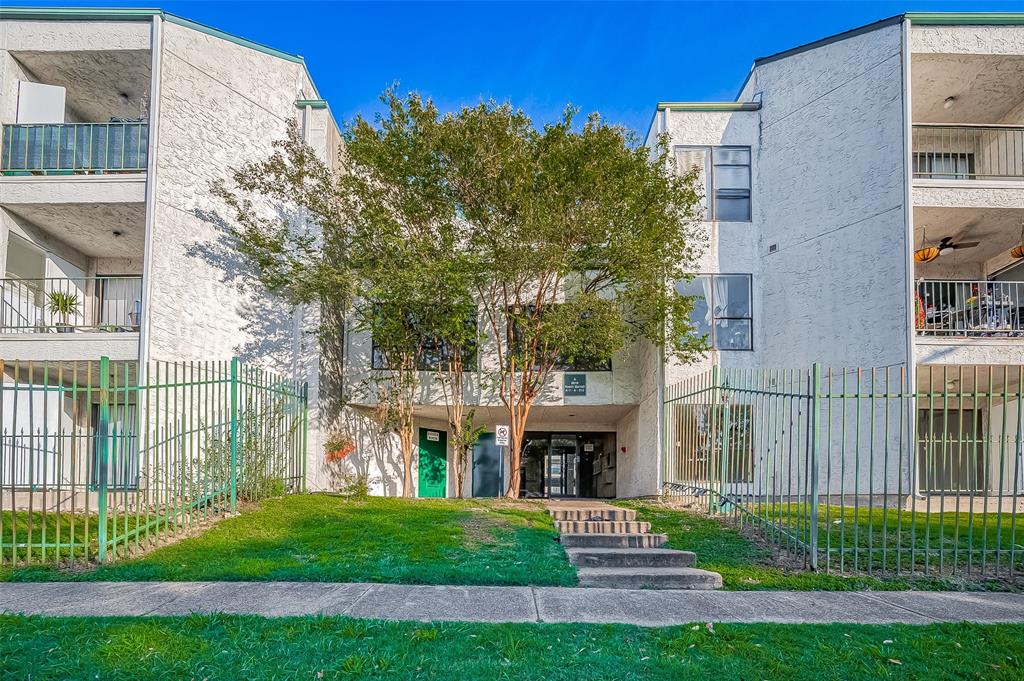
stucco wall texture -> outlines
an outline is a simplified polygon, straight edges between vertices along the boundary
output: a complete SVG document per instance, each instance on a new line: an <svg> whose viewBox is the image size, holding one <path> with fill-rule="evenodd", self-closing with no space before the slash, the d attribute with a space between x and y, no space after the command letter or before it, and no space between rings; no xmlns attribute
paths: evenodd
<svg viewBox="0 0 1024 681"><path fill-rule="evenodd" d="M285 138L287 123L298 118L295 100L316 97L302 64L279 58L166 21L162 25L158 113L153 184L153 217L148 251L149 283L147 358L153 360L226 359L235 355L246 361L310 382L311 424L308 466L311 489L320 487L321 438L318 423L318 378L320 354L311 338L311 324L300 322L300 343L296 348L294 309L256 285L247 266L226 240L224 208L210 192L212 182L228 179L230 168L266 155L273 141Z"/></svg>

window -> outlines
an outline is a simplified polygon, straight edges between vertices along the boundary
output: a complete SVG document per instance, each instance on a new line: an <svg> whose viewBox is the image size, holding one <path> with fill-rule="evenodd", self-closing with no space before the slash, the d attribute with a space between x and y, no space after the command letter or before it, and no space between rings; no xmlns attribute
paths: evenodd
<svg viewBox="0 0 1024 681"><path fill-rule="evenodd" d="M916 152L913 156L914 177L925 179L971 179L974 175L974 154L964 153Z"/></svg>
<svg viewBox="0 0 1024 681"><path fill-rule="evenodd" d="M708 147L685 147L676 148L676 161L679 172L685 172L694 166L700 167L706 204L705 219L711 221L750 221L752 217L751 190L751 147L724 146Z"/></svg>
<svg viewBox="0 0 1024 681"><path fill-rule="evenodd" d="M452 351L450 346L433 338L423 338L419 370L424 371L440 370ZM477 346L476 339L477 319L467 319L467 326L470 334L474 339L462 348L463 371L477 371ZM372 369L383 370L388 368L384 354L375 342L373 342L371 352L371 363Z"/></svg>
<svg viewBox="0 0 1024 681"><path fill-rule="evenodd" d="M680 294L694 297L694 306L690 316L696 332L707 337L712 347L719 350L752 350L752 311L751 274L716 274L698 276L688 282L677 283L676 289Z"/></svg>
<svg viewBox="0 0 1024 681"><path fill-rule="evenodd" d="M110 404L106 459L101 455L98 431L100 405L94 403L91 410L92 426L96 435L93 441L93 450L94 462L91 472L90 481L93 489L97 489L105 477L108 489L127 490L138 490L139 474L139 459L136 434L137 412L135 404Z"/></svg>
<svg viewBox="0 0 1024 681"><path fill-rule="evenodd" d="M553 371L572 372L591 372L612 371L612 360L608 359L582 355L571 358L561 355L555 359L552 367ZM518 326L513 323L513 341L512 352L520 352L522 348L523 334ZM527 314L534 314L535 306L529 305Z"/></svg>

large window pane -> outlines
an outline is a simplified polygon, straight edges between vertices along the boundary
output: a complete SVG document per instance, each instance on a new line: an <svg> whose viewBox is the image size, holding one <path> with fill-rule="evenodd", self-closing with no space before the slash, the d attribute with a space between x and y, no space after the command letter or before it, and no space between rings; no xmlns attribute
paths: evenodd
<svg viewBox="0 0 1024 681"><path fill-rule="evenodd" d="M722 350L750 350L752 346L751 319L717 319L715 323L715 346Z"/></svg>
<svg viewBox="0 0 1024 681"><path fill-rule="evenodd" d="M714 277L716 282L715 317L746 318L751 316L750 289L750 278L745 275L718 275Z"/></svg>
<svg viewBox="0 0 1024 681"><path fill-rule="evenodd" d="M698 183L696 189L703 196L702 204L705 221L712 219L709 198L712 192L710 160L710 149L705 147L680 147L675 150L675 154L677 171L681 174L688 173L694 166L699 169Z"/></svg>
<svg viewBox="0 0 1024 681"><path fill-rule="evenodd" d="M749 221L751 218L751 202L749 197L735 197L723 194L719 194L716 201L716 212L715 219L719 221Z"/></svg>
<svg viewBox="0 0 1024 681"><path fill-rule="evenodd" d="M700 169L698 190L704 197L704 220L747 221L752 220L751 201L751 152L749 147L686 146L674 148L677 172L684 173L695 167Z"/></svg>
<svg viewBox="0 0 1024 681"><path fill-rule="evenodd" d="M682 295L693 297L693 307L691 311L691 321L697 335L701 336L710 337L712 329L712 318L708 301L710 296L710 285L711 279L708 275L695 278L688 282L680 282L676 283L676 291Z"/></svg>
<svg viewBox="0 0 1024 681"><path fill-rule="evenodd" d="M714 147L713 156L715 165L725 164L730 165L745 165L749 166L750 160L750 148L722 147Z"/></svg>
<svg viewBox="0 0 1024 681"><path fill-rule="evenodd" d="M715 185L717 190L728 189L740 189L749 190L750 186L749 166L716 166L715 171Z"/></svg>
<svg viewBox="0 0 1024 681"><path fill-rule="evenodd" d="M751 276L743 274L727 275L701 275L688 282L677 282L675 288L678 293L692 297L694 302L691 314L691 322L696 333L707 338L713 348L721 350L752 350L752 323Z"/></svg>

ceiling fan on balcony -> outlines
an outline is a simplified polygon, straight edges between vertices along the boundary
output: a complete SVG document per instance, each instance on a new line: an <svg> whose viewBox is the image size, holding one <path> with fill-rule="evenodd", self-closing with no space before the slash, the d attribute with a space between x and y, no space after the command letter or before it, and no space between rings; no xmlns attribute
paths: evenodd
<svg viewBox="0 0 1024 681"><path fill-rule="evenodd" d="M951 252L954 250L974 248L980 245L979 241L953 243L953 237L948 236L941 239L938 245L939 253L940 256Z"/></svg>
<svg viewBox="0 0 1024 681"><path fill-rule="evenodd" d="M942 238L937 245L932 244L928 242L925 229L922 229L922 246L914 252L914 260L921 263L928 263L943 255L953 252L955 250L973 248L980 245L980 241L954 243L954 237L948 236Z"/></svg>

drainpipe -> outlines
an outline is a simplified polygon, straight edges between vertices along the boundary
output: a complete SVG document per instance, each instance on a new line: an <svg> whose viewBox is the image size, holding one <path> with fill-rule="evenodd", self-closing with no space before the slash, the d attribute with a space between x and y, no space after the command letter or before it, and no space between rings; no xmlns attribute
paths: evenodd
<svg viewBox="0 0 1024 681"><path fill-rule="evenodd" d="M917 393L915 346L916 329L912 302L915 298L914 266L912 258L913 240L912 167L912 127L911 74L910 20L905 18L902 23L901 48L901 73L903 97L904 173L905 253L905 290L904 297L907 307L907 317L906 321L907 335L906 353L907 361L907 384L904 389L912 395ZM918 487L917 456L917 407L915 398L908 415L905 437L911 452L909 471L909 492L912 497L921 497Z"/></svg>
<svg viewBox="0 0 1024 681"><path fill-rule="evenodd" d="M300 377L302 320L305 307L300 303L295 305L293 309L292 350L292 364L291 371L292 379L297 381ZM309 144L312 111L312 107L308 104L303 107L302 122L302 138L304 143ZM305 208L300 206L299 223L299 228L308 233L308 227Z"/></svg>
<svg viewBox="0 0 1024 681"><path fill-rule="evenodd" d="M159 133L161 84L162 17L154 14L151 25L151 67L148 152L145 197L145 226L141 301L142 313L140 321L137 384L145 384L147 365L151 355L150 343L152 285L153 238L156 206L155 194L157 175L157 157Z"/></svg>

